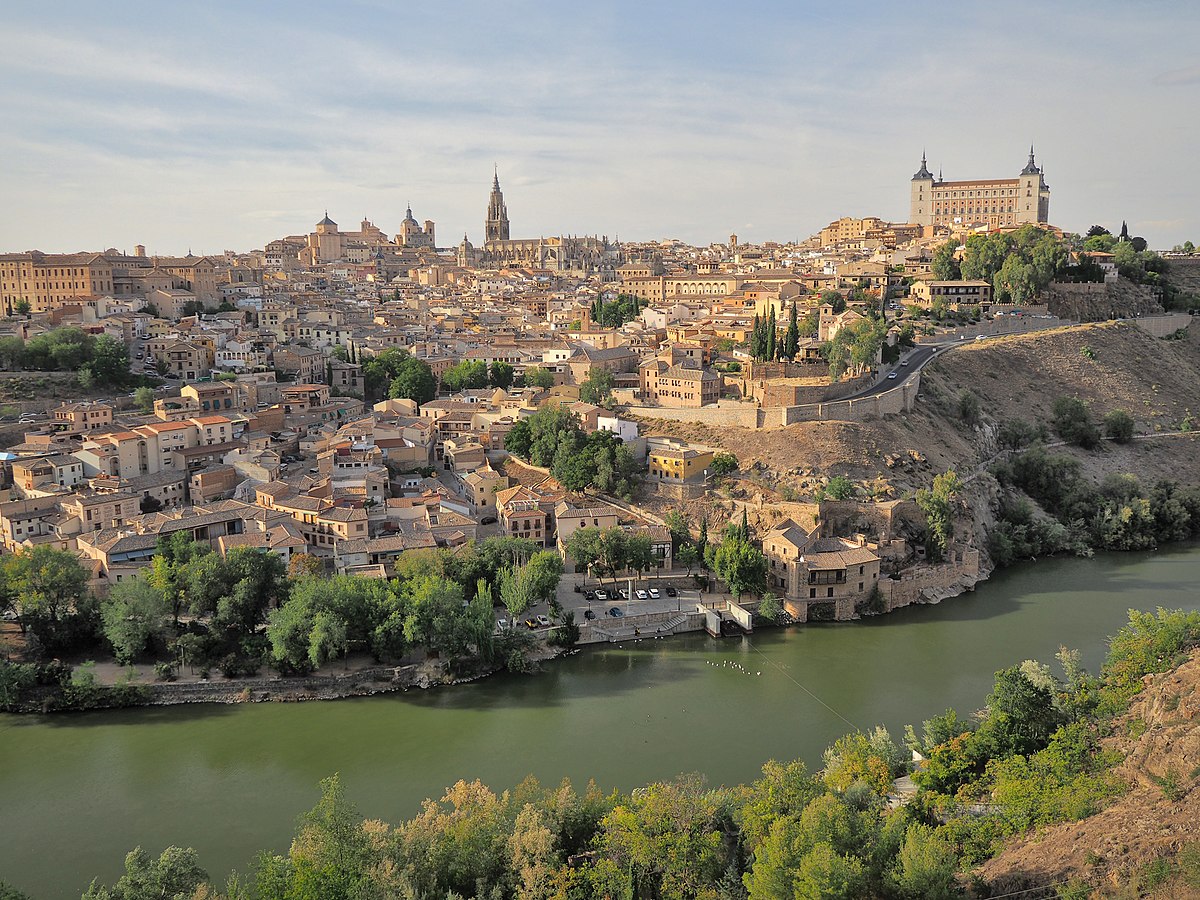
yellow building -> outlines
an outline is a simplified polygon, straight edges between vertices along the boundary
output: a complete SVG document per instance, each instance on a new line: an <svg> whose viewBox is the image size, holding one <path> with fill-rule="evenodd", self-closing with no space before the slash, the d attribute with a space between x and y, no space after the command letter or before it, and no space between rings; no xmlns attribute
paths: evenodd
<svg viewBox="0 0 1200 900"><path fill-rule="evenodd" d="M648 454L648 473L650 477L669 482L678 483L703 480L706 470L711 467L714 455L713 450L663 438L649 440L650 446Z"/></svg>

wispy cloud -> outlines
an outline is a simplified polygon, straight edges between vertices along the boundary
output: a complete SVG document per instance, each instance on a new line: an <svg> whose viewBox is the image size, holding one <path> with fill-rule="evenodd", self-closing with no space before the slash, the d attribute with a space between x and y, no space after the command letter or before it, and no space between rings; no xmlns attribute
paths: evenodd
<svg viewBox="0 0 1200 900"><path fill-rule="evenodd" d="M630 237L677 236L701 242L722 239L731 229L747 240L805 236L841 214L905 217L908 181L924 146L949 178L1016 173L1032 138L1051 176L1053 221L1071 229L1126 218L1151 240L1171 244L1200 233L1200 217L1170 175L1189 167L1200 124L1178 114L1179 91L1200 81L1195 65L1160 74L1163 59L1193 59L1200 19L1180 3L1168 31L1130 6L1109 2L1087 19L1025 0L1000 8L955 6L955 16L912 17L908 8L873 1L856 8L762 0L733 16L723 4L635 4L632 0L564 7L551 16L530 0L498 9L482 0L461 0L452 23L441 9L375 0L333 5L295 0L285 17L269 6L220 0L185 8L132 0L117 13L75 2L8 17L0 61L0 193L10 214L0 221L0 250L33 245L64 249L144 242L163 251L259 246L280 234L307 230L327 205L339 222L367 215L394 229L408 202L443 235L479 234L493 162L499 162L516 234L600 231ZM1137 107L1143 126L1131 131L1112 110ZM1038 28L1015 30L1010 23L1037 14ZM970 65L945 48L971 46Z"/></svg>

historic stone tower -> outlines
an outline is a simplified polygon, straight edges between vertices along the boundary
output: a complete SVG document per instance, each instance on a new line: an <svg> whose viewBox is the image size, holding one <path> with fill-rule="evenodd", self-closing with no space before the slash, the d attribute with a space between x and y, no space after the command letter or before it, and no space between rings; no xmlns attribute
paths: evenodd
<svg viewBox="0 0 1200 900"><path fill-rule="evenodd" d="M510 239L510 225L505 204L498 180L498 172L495 174L485 222L485 243L498 240L506 241Z"/></svg>
<svg viewBox="0 0 1200 900"><path fill-rule="evenodd" d="M920 170L913 176L911 184L910 222L924 225L933 223L933 190L935 179L928 169L925 155L923 152Z"/></svg>

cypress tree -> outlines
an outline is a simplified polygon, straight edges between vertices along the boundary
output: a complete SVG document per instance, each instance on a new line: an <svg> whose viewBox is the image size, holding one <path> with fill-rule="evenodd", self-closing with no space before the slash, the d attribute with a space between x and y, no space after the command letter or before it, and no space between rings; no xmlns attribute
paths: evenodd
<svg viewBox="0 0 1200 900"><path fill-rule="evenodd" d="M770 312L767 328L766 358L772 362L776 357L776 347L777 333L774 307L772 306Z"/></svg>
<svg viewBox="0 0 1200 900"><path fill-rule="evenodd" d="M748 517L746 508L743 506L743 512L742 521L740 529L741 531L741 539L745 542L749 541L749 536Z"/></svg>
<svg viewBox="0 0 1200 900"><path fill-rule="evenodd" d="M698 539L697 540L697 548L700 559L703 565L704 556L708 543L708 526L706 515L701 521Z"/></svg>
<svg viewBox="0 0 1200 900"><path fill-rule="evenodd" d="M798 329L797 305L793 302L790 313L790 319L784 342L784 351L783 355L788 359L794 359L798 351L798 342L799 338Z"/></svg>

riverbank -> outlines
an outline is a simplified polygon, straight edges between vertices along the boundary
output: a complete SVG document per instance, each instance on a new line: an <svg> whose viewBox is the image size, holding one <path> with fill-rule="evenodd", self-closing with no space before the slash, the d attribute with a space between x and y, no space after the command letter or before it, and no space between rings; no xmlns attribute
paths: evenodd
<svg viewBox="0 0 1200 900"><path fill-rule="evenodd" d="M987 584L950 602L844 623L758 631L749 637L712 640L697 632L665 640L603 644L550 663L538 678L499 674L448 690L409 690L330 703L201 703L67 715L0 715L0 878L36 897L77 897L95 875L110 883L123 872L122 858L135 845L157 854L167 845L194 846L212 874L248 868L258 847L286 853L296 817L314 805L317 782L335 772L365 816L391 822L410 817L460 779L479 779L499 791L515 789L530 773L545 785L589 783L626 791L688 772L704 772L711 785L745 783L758 777L763 760L801 758L820 768L824 748L850 730L886 725L894 736L945 708L974 709L991 688L995 671L1025 658L1052 662L1060 643L1080 649L1084 667L1096 672L1105 657L1107 637L1125 624L1128 609L1200 605L1200 545L1152 553L1100 554L1095 559L1057 558L995 572Z"/></svg>
<svg viewBox="0 0 1200 900"><path fill-rule="evenodd" d="M216 681L205 679L158 682L119 681L94 685L85 704L80 704L63 687L45 686L31 689L12 713L43 715L56 713L194 704L238 704L275 702L288 703L336 700L469 684L503 671L499 666L486 667L467 674L453 675L444 663L428 660L423 663L398 666L360 665L339 674L315 674L293 677L277 675ZM542 663L575 651L543 645L534 655L535 662Z"/></svg>

